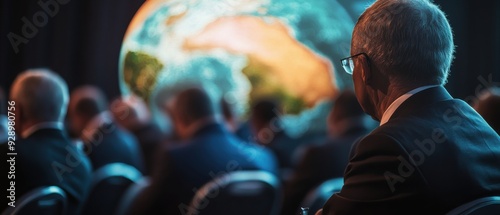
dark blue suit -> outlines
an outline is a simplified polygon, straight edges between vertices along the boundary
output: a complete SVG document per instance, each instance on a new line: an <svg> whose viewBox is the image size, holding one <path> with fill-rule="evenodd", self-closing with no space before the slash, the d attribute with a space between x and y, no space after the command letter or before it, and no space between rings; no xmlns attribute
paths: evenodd
<svg viewBox="0 0 500 215"><path fill-rule="evenodd" d="M240 170L264 170L276 174L277 168L276 162L272 154L265 149L261 147L246 144L233 135L228 132L219 124L213 123L205 126L196 132L193 138L186 142L176 143L177 146L164 149L158 154L156 163L157 167L154 171L152 177L152 186L139 196L138 200L134 205L130 214L182 214L181 209L185 213L195 192L208 182L221 175L230 172Z"/></svg>
<svg viewBox="0 0 500 215"><path fill-rule="evenodd" d="M323 214L442 214L466 202L489 195L500 195L500 137L470 106L461 100L453 99L443 87L434 87L415 94L400 105L387 123L381 126L362 139L355 147L344 177L345 183L340 193L333 195L325 205Z"/></svg>
<svg viewBox="0 0 500 215"><path fill-rule="evenodd" d="M329 138L320 144L312 145L305 149L303 156L292 175L286 187L282 215L296 214L299 209L300 203L304 199L308 192L318 186L323 182L334 178L343 177L345 169L349 160L349 154L354 143L364 135L368 133L368 129L361 126L357 126L351 128L342 135L342 136L334 138Z"/></svg>
<svg viewBox="0 0 500 215"><path fill-rule="evenodd" d="M106 124L100 127L93 135L93 139L85 143L85 151L90 159L94 170L96 170L107 164L119 162L120 163L124 163L134 167L144 173L144 165L141 150L135 138L135 137L118 127L113 123L110 124Z"/></svg>
<svg viewBox="0 0 500 215"><path fill-rule="evenodd" d="M40 129L25 139L19 139L16 143L16 176L15 180L16 186L16 202L24 194L36 188L43 186L57 186L63 189L66 193L68 197L68 214L79 214L83 203L89 192L91 180L91 166L89 160L81 151L71 144L70 140L64 135L62 131L55 129ZM6 155L6 145L2 144L2 157ZM2 163L2 173L7 173L4 169L7 165ZM3 203L7 199L2 197L2 208L7 205Z"/></svg>

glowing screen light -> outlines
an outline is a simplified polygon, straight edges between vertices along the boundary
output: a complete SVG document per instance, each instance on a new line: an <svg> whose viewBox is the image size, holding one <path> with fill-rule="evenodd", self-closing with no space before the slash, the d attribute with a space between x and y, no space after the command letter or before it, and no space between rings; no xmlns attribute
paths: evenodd
<svg viewBox="0 0 500 215"><path fill-rule="evenodd" d="M223 97L233 105L238 115L243 115L254 100L264 96L272 96L280 99L286 113L282 120L288 133L299 134L315 126L323 127L328 107L324 102L335 97L339 90L349 85L350 77L342 72L338 59L349 55L350 39L353 26L353 19L340 4L333 0L149 0L144 3L131 22L124 39L120 59L120 79L122 94L135 93L150 102L162 90L176 87L188 83L196 83L202 85L216 102Z"/></svg>

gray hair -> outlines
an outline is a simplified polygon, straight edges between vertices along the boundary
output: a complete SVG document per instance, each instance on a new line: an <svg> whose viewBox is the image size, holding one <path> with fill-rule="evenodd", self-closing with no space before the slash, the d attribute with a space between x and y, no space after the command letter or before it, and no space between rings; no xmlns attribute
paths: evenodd
<svg viewBox="0 0 500 215"><path fill-rule="evenodd" d="M62 121L66 113L69 97L68 87L65 82L60 76L48 69L36 68L38 69L30 69L23 72L17 76L12 85L11 100L15 101L17 105L21 107L24 118L37 121Z"/></svg>
<svg viewBox="0 0 500 215"><path fill-rule="evenodd" d="M444 13L434 4L427 0L378 0L361 15L354 29L351 49L354 54L365 52L369 57L371 64L394 80L405 83L442 84L446 83L454 51L454 47L452 31Z"/></svg>

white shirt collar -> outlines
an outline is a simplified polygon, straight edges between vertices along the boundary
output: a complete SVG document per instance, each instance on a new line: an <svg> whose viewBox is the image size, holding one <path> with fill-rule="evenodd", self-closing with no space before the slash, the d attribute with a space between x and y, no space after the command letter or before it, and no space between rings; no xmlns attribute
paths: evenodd
<svg viewBox="0 0 500 215"><path fill-rule="evenodd" d="M30 127L22 132L21 135L22 138L26 138L28 137L37 131L41 129L54 129L61 130L61 132L64 128L64 126L62 122L54 121L50 122L44 122L36 124Z"/></svg>
<svg viewBox="0 0 500 215"><path fill-rule="evenodd" d="M94 117L90 120L82 131L82 139L85 140L91 140L94 134L102 125L111 123L112 122L112 118L111 114L107 111L104 111Z"/></svg>
<svg viewBox="0 0 500 215"><path fill-rule="evenodd" d="M402 103L403 103L409 98L415 94L422 91L430 88L440 86L438 85L425 85L427 86L422 86L414 89L406 93L399 97L391 103L389 107L385 110L380 121L380 125L382 125L389 121L389 120L394 113Z"/></svg>

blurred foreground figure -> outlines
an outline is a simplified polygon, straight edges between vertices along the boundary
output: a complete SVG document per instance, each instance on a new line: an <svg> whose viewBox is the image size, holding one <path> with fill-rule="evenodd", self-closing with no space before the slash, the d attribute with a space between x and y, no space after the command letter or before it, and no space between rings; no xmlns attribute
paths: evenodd
<svg viewBox="0 0 500 215"><path fill-rule="evenodd" d="M500 88L496 87L492 87L485 90L480 94L479 99L474 105L474 108L497 133L500 134Z"/></svg>
<svg viewBox="0 0 500 215"><path fill-rule="evenodd" d="M332 110L328 116L327 121L328 132L329 138L320 144L310 146L305 150L304 154L292 176L290 181L285 190L285 199L282 212L283 215L294 214L298 211L301 202L307 194L310 191L325 181L331 179L339 177L343 177L344 171L349 161L349 153L354 142L362 136L368 133L370 128L368 116L364 113L357 100L353 91L343 91L337 98L334 103Z"/></svg>
<svg viewBox="0 0 500 215"><path fill-rule="evenodd" d="M244 143L228 131L222 123L216 121L212 104L207 94L202 90L193 88L185 90L177 94L173 99L168 102L168 112L173 120L176 132L181 141L170 145L160 150L152 177L151 186L138 197L129 214L185 214L195 192L208 182L219 176L233 171L244 170L264 170L276 174L276 163L270 152L266 151L264 148L248 145Z"/></svg>
<svg viewBox="0 0 500 215"><path fill-rule="evenodd" d="M7 101L5 93L3 90L4 89L0 87L0 144L6 142L7 140L8 125L7 112Z"/></svg>
<svg viewBox="0 0 500 215"><path fill-rule="evenodd" d="M110 105L110 109L116 122L121 126L131 132L137 139L140 146L145 163L145 171L147 175L149 175L154 165L154 156L161 144L165 141L166 137L155 123L152 122L151 115L147 106L142 99L134 95L131 95L126 97L122 97L114 100Z"/></svg>
<svg viewBox="0 0 500 215"><path fill-rule="evenodd" d="M66 214L80 214L82 205L90 189L91 175L91 166L86 156L72 144L63 130L63 123L69 98L67 86L63 79L55 73L45 69L34 69L23 72L17 77L12 85L10 100L15 102L15 107L17 140L15 147L16 156L15 191L17 199L29 191L42 186L58 186L67 193L69 206ZM8 152L5 143L1 147L3 156ZM2 197L2 208L6 207L6 197ZM2 173L9 172L3 170L7 165L2 164Z"/></svg>
<svg viewBox="0 0 500 215"><path fill-rule="evenodd" d="M479 114L463 101L452 98L443 86L446 82L453 57L454 45L451 29L444 14L436 5L426 0L378 0L361 15L353 31L351 47L351 56L341 61L347 73L352 74L357 98L364 111L380 122L380 126L356 144L345 173L344 185L341 191L330 198L320 214L443 214L462 204L484 196L500 195L500 137L483 119Z"/></svg>
<svg viewBox="0 0 500 215"><path fill-rule="evenodd" d="M85 86L76 89L72 92L68 109L68 116L70 124L70 128L74 134L78 135L84 141L84 150L90 159L95 170L107 164L118 162L130 165L143 172L143 164L142 155L136 139L130 134L116 125L113 121L112 117L108 110L108 103L103 93L98 89L92 86Z"/></svg>
<svg viewBox="0 0 500 215"><path fill-rule="evenodd" d="M251 108L251 113L249 122L256 142L261 145L268 147L275 155L278 160L280 169L288 169L292 167L292 157L300 142L286 134L281 124L281 106L277 100L268 98L265 98L257 101Z"/></svg>

